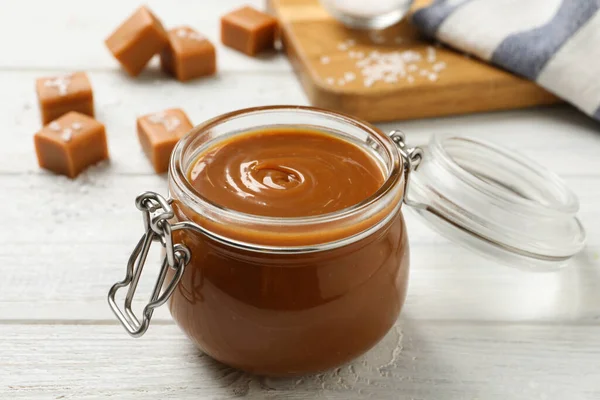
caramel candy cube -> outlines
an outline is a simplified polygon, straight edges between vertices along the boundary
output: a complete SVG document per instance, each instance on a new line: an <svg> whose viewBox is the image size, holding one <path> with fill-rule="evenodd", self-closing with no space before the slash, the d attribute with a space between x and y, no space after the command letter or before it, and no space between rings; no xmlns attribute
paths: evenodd
<svg viewBox="0 0 600 400"><path fill-rule="evenodd" d="M60 76L41 78L36 80L36 90L43 125L71 111L74 111L94 117L94 105L92 88L87 76L84 72L76 72L76 73Z"/></svg>
<svg viewBox="0 0 600 400"><path fill-rule="evenodd" d="M248 55L253 56L262 51L274 48L274 45L278 23L274 17L248 6L230 12L221 18L221 40L223 44L242 52Z"/></svg>
<svg viewBox="0 0 600 400"><path fill-rule="evenodd" d="M151 162L156 173L162 173L168 171L169 162L172 151L179 139L191 130L193 126L183 110L179 109L170 109L167 110L143 116L137 119L137 131L139 140L144 151Z"/></svg>
<svg viewBox="0 0 600 400"><path fill-rule="evenodd" d="M158 53L167 45L168 41L167 33L160 22L147 7L143 6L138 9L125 21L105 40L105 44L126 71L132 76L137 76L143 69L153 56Z"/></svg>
<svg viewBox="0 0 600 400"><path fill-rule="evenodd" d="M77 112L70 112L45 126L34 137L35 148L40 167L47 169L59 174L74 178L88 167L100 161L108 159L108 152L106 135L104 125L92 118Z"/></svg>
<svg viewBox="0 0 600 400"><path fill-rule="evenodd" d="M174 76L180 81L186 81L203 76L215 74L216 70L216 57L215 48L209 40L191 28L184 26L172 29L168 32L169 40L169 45L161 52L161 66L164 71Z"/></svg>

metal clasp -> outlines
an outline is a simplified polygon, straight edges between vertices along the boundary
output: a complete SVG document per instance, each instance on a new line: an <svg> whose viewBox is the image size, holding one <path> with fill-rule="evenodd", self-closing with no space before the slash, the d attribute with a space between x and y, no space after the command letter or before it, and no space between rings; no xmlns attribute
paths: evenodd
<svg viewBox="0 0 600 400"><path fill-rule="evenodd" d="M404 162L404 174L405 182L404 187L403 202L409 206L418 207L422 207L421 203L416 203L411 201L407 198L408 188L409 190L410 173L418 168L423 159L424 153L420 147L415 147L411 148L406 145L406 137L404 133L398 130L394 130L389 133L390 139L395 143Z"/></svg>
<svg viewBox="0 0 600 400"><path fill-rule="evenodd" d="M111 287L108 294L108 303L113 312L130 335L134 337L141 337L147 330L155 308L164 304L175 290L191 257L189 250L185 246L178 244L173 245L172 232L172 227L168 220L175 216L169 200L154 192L144 192L136 198L136 207L143 212L143 217L145 232L137 244L128 261L125 278ZM131 307L136 290L148 253L153 242L160 242L165 250L165 256L160 271L149 300L143 310L141 321L134 313ZM128 286L123 309L116 304L115 297L118 290ZM169 267L175 271L172 279L163 290L163 287Z"/></svg>

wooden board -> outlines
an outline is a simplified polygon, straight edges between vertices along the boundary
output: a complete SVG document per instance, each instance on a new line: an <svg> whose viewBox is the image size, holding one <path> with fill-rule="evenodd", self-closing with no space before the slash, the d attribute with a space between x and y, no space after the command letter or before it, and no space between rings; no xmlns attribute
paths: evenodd
<svg viewBox="0 0 600 400"><path fill-rule="evenodd" d="M370 121L384 121L459 114L491 110L511 109L558 102L557 98L533 83L444 47L435 47L419 35L415 28L407 20L383 31L350 30L330 16L317 0L269 0L270 9L281 21L283 42L287 53L300 79L310 101L315 106L345 112ZM362 73L365 68L366 58L372 55L374 61L382 60L380 56L414 58L415 53L421 56L421 61L406 62L406 66L413 63L415 71L407 71L394 82L393 77L370 84ZM419 6L427 2L419 1Z"/></svg>

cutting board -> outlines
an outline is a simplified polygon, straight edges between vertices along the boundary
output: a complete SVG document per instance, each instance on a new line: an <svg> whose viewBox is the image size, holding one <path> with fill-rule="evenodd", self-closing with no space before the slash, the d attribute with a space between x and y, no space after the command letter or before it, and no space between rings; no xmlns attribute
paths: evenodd
<svg viewBox="0 0 600 400"><path fill-rule="evenodd" d="M317 0L268 0L270 11L280 19L283 45L313 106L344 112L372 122L440 116L495 110L512 109L559 102L557 98L533 83L443 46L437 45L421 37L413 26L406 20L383 31L350 30L329 15ZM426 5L426 1L417 1L416 7Z"/></svg>

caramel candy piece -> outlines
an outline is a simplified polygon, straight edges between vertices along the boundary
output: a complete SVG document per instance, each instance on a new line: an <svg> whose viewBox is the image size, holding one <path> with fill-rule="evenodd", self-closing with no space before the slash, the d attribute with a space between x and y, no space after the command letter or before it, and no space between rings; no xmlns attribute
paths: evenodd
<svg viewBox="0 0 600 400"><path fill-rule="evenodd" d="M66 175L72 179L88 167L100 161L108 159L108 152L106 135L104 125L92 118L77 112L69 112L58 119L43 127L34 137L35 148L40 167L50 170L56 173Z"/></svg>
<svg viewBox="0 0 600 400"><path fill-rule="evenodd" d="M191 28L186 26L171 29L168 33L169 45L161 52L161 66L164 71L174 76L180 81L186 81L203 76L215 74L216 70L216 57L215 48L209 40Z"/></svg>
<svg viewBox="0 0 600 400"><path fill-rule="evenodd" d="M221 40L223 44L251 56L268 49L273 49L278 25L277 20L273 17L248 6L230 12L221 18Z"/></svg>
<svg viewBox="0 0 600 400"><path fill-rule="evenodd" d="M183 110L179 109L170 109L167 110L143 116L137 119L137 131L140 142L144 151L151 162L156 173L167 172L171 153L179 139L191 130L193 126Z"/></svg>
<svg viewBox="0 0 600 400"><path fill-rule="evenodd" d="M41 78L36 80L36 90L43 125L71 111L74 111L94 117L94 105L92 88L87 76L84 72L76 72L76 73L60 76Z"/></svg>
<svg viewBox="0 0 600 400"><path fill-rule="evenodd" d="M151 58L162 50L167 45L168 39L167 34L160 22L147 7L143 6L136 10L134 14L132 15L118 27L114 33L105 40L105 44L126 71L132 76L137 76L143 69Z"/></svg>

